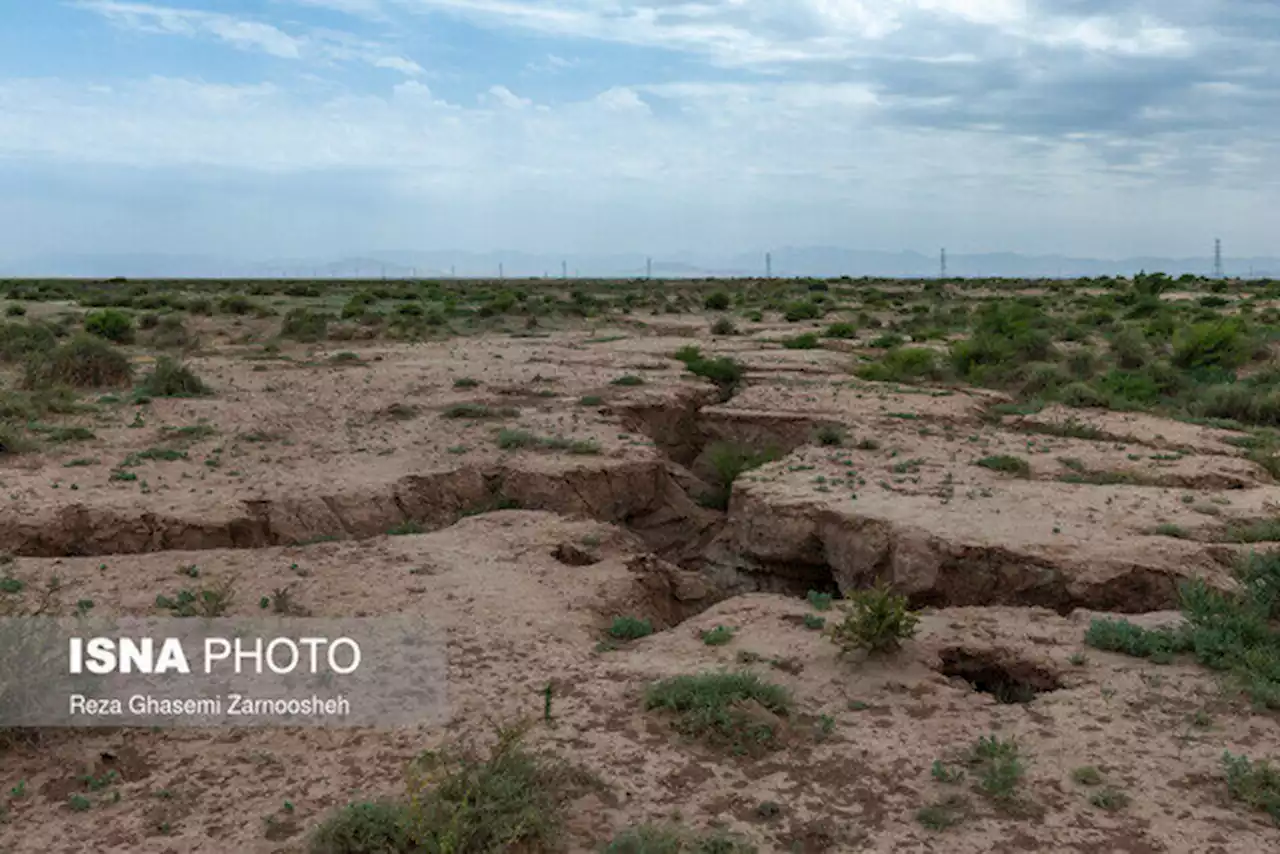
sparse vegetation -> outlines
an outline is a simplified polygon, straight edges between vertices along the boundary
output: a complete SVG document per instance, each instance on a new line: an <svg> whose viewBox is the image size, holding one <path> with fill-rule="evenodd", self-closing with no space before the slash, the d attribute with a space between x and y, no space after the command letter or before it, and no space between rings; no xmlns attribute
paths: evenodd
<svg viewBox="0 0 1280 854"><path fill-rule="evenodd" d="M645 708L674 714L674 727L683 734L746 753L775 746L780 735L781 720L789 713L791 702L788 692L780 686L763 681L753 673L707 673L669 678L654 684L646 691Z"/></svg>
<svg viewBox="0 0 1280 854"><path fill-rule="evenodd" d="M1022 458L1010 455L996 455L982 458L976 461L975 465L995 471L1027 479L1031 474L1031 468L1029 462Z"/></svg>
<svg viewBox="0 0 1280 854"><path fill-rule="evenodd" d="M1280 553L1256 553L1243 558L1237 569L1238 588L1227 593L1210 587L1200 578L1183 584L1181 595L1184 624L1147 630L1125 620L1095 619L1084 637L1087 645L1168 664L1178 654L1193 654L1203 665L1226 674L1228 681L1259 707L1280 709L1280 633L1272 624L1280 615Z"/></svg>

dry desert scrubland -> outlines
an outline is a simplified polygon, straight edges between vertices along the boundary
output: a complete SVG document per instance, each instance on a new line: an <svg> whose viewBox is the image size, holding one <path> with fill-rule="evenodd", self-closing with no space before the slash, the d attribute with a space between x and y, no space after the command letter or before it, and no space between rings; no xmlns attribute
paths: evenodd
<svg viewBox="0 0 1280 854"><path fill-rule="evenodd" d="M1087 852L1243 854L1280 850L1280 457L1280 365L1275 360L1280 283L1138 277L1067 282L826 280L822 281L0 282L0 614L368 617L419 613L442 633L448 658L448 719L399 728L0 729L0 851L25 852L706 852Z"/></svg>

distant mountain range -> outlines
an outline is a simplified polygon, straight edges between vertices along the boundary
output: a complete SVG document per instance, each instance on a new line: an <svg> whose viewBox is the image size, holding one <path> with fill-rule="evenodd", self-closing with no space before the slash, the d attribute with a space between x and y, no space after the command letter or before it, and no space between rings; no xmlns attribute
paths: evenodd
<svg viewBox="0 0 1280 854"><path fill-rule="evenodd" d="M442 250L438 251L388 251L343 258L283 258L248 261L205 255L127 254L50 254L0 262L0 277L36 276L93 278L117 276L218 278L273 277L395 278L560 276L564 270L571 277L640 277L650 269L654 277L763 276L766 272L766 252L718 256L684 252L653 257L650 268L645 254L567 255L496 251L481 253ZM1212 258L1134 257L1114 260L1060 256L1033 256L1014 253L948 254L947 275L963 277L1028 277L1047 278L1133 274L1139 271L1205 275L1213 274ZM936 277L940 273L939 257L911 251L894 252L855 250L832 247L785 247L769 252L772 274L779 277L800 276L828 277L851 276ZM1234 277L1280 277L1280 257L1224 258L1224 273Z"/></svg>

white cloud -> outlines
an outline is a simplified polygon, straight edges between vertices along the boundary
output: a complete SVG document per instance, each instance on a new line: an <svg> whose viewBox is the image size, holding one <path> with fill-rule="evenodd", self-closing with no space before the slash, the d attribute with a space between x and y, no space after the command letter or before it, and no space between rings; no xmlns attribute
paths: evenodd
<svg viewBox="0 0 1280 854"><path fill-rule="evenodd" d="M486 92L487 99L483 99L509 109L523 109L531 106L533 102L529 99L523 98L516 95L503 85L493 85Z"/></svg>
<svg viewBox="0 0 1280 854"><path fill-rule="evenodd" d="M389 69L398 71L408 76L415 76L424 74L425 70L417 63L402 57L392 56L386 56L375 59L373 63L376 67Z"/></svg>
<svg viewBox="0 0 1280 854"><path fill-rule="evenodd" d="M344 13L353 16L374 19L379 19L383 17L383 8L380 0L278 0L278 2L287 2L296 5L323 8Z"/></svg>
<svg viewBox="0 0 1280 854"><path fill-rule="evenodd" d="M648 105L642 100L634 89L626 87L613 87L595 96L594 102L607 110L614 111L635 111L645 113L651 112Z"/></svg>
<svg viewBox="0 0 1280 854"><path fill-rule="evenodd" d="M424 74L425 70L413 60L387 52L383 45L338 31L314 30L304 35L293 35L271 25L226 14L189 9L179 9L115 0L80 0L79 6L101 15L116 26L141 32L192 37L210 36L240 49L258 51L284 59L312 59L326 61L356 61L413 76ZM365 4L353 3L347 9L366 8Z"/></svg>
<svg viewBox="0 0 1280 854"><path fill-rule="evenodd" d="M278 57L295 59L300 57L303 42L270 25L238 19L228 15L192 10L166 8L137 3L115 2L111 0L83 0L78 5L101 15L120 27L147 32L180 35L191 37L203 34L211 35L241 49L258 50Z"/></svg>

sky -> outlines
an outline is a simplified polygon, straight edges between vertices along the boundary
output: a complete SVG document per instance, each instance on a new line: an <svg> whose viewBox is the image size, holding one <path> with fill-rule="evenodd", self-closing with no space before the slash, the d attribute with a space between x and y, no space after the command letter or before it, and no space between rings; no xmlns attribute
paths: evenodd
<svg viewBox="0 0 1280 854"><path fill-rule="evenodd" d="M1273 0L336 0L0 0L0 259L47 253L201 253L235 258L332 257L378 249L607 253L741 252L810 244L884 250L1050 253L1097 257L1206 255L1218 236L1233 255L1280 255L1280 2Z"/></svg>

